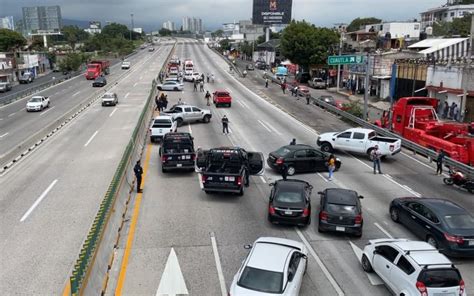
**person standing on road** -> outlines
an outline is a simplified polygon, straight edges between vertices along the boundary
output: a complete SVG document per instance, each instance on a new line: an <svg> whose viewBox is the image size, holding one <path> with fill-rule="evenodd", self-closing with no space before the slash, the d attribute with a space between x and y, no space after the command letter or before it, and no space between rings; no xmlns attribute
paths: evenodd
<svg viewBox="0 0 474 296"><path fill-rule="evenodd" d="M200 83L200 92L204 92L204 80L201 80Z"/></svg>
<svg viewBox="0 0 474 296"><path fill-rule="evenodd" d="M207 100L207 106L210 106L210 99L211 95L208 90L205 95L205 99Z"/></svg>
<svg viewBox="0 0 474 296"><path fill-rule="evenodd" d="M336 167L336 160L334 155L332 154L331 154L327 162L328 172L329 172L328 176L328 180L331 181L332 181L333 174Z"/></svg>
<svg viewBox="0 0 474 296"><path fill-rule="evenodd" d="M378 169L379 174L382 174L380 167L381 155L381 153L378 148L378 145L375 145L374 150L373 148L370 154L370 157L373 162L373 171L375 175L376 173L376 169Z"/></svg>
<svg viewBox="0 0 474 296"><path fill-rule="evenodd" d="M268 78L265 78L265 88L268 88L269 82Z"/></svg>
<svg viewBox="0 0 474 296"><path fill-rule="evenodd" d="M134 167L134 172L136 177L137 187L137 193L142 193L141 186L142 179L143 169L140 164L140 160L139 159L136 163L136 164Z"/></svg>
<svg viewBox="0 0 474 296"><path fill-rule="evenodd" d="M228 134L229 132L228 127L229 121L225 114L221 120L223 129L223 134Z"/></svg>
<svg viewBox="0 0 474 296"><path fill-rule="evenodd" d="M211 74L207 73L207 83L209 83L210 79L210 75Z"/></svg>
<svg viewBox="0 0 474 296"><path fill-rule="evenodd" d="M157 94L155 97L155 105L156 103L155 111L158 110L160 110L160 102Z"/></svg>
<svg viewBox="0 0 474 296"><path fill-rule="evenodd" d="M167 109L168 102L167 97L167 96L166 94L163 98L163 111Z"/></svg>
<svg viewBox="0 0 474 296"><path fill-rule="evenodd" d="M195 78L193 82L194 87L193 91L196 92L197 90L197 84L198 82Z"/></svg>
<svg viewBox="0 0 474 296"><path fill-rule="evenodd" d="M305 98L306 96L306 99L307 105L311 104L310 103L311 96L308 92L308 94L306 94Z"/></svg>
<svg viewBox="0 0 474 296"><path fill-rule="evenodd" d="M283 94L285 94L286 87L286 83L284 82L282 82L281 87Z"/></svg>
<svg viewBox="0 0 474 296"><path fill-rule="evenodd" d="M283 180L287 180L288 170L288 165L285 163L284 162L281 166L280 171L281 175L283 179Z"/></svg>
<svg viewBox="0 0 474 296"><path fill-rule="evenodd" d="M448 115L449 109L449 105L447 101L445 101L444 104L444 106L442 114L442 119L446 119Z"/></svg>
<svg viewBox="0 0 474 296"><path fill-rule="evenodd" d="M296 145L296 140L297 139L293 138L289 145Z"/></svg>
<svg viewBox="0 0 474 296"><path fill-rule="evenodd" d="M444 150L441 149L440 152L437 157L437 168L436 175L442 175L443 171L443 165L444 159L446 155L444 151Z"/></svg>

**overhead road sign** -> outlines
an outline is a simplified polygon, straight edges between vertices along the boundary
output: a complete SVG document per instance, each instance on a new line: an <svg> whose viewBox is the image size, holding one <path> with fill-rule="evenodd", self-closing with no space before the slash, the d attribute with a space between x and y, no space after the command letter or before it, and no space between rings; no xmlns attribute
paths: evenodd
<svg viewBox="0 0 474 296"><path fill-rule="evenodd" d="M365 60L364 56L360 55L342 55L340 56L329 56L328 59L328 65L338 65L357 64L361 64L365 62Z"/></svg>

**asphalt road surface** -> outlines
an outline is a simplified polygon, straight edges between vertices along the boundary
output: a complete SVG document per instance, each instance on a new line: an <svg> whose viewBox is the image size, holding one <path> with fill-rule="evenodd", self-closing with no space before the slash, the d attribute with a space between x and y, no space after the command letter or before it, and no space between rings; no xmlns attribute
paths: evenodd
<svg viewBox="0 0 474 296"><path fill-rule="evenodd" d="M142 51L131 58L132 67L112 90L118 94L119 104L115 107L102 107L99 100L32 154L15 166L0 178L0 270L0 295L59 295L63 291L81 247L114 174L151 89L152 80L156 77L172 47L171 44L160 44L154 52ZM25 113L24 101L1 108L1 133L9 133L7 137L0 138L0 146L3 151L17 143L43 125L59 116L74 106L84 101L93 91L91 81L87 81L81 76L45 91L52 99L51 108L39 113ZM116 65L107 78L111 83L123 71Z"/></svg>
<svg viewBox="0 0 474 296"><path fill-rule="evenodd" d="M150 157L144 160L147 168L143 198L140 202L139 216L129 215L130 222L137 218L136 228L123 235L117 259L113 268L116 273L111 280L107 294L138 295L183 294L198 295L226 295L233 278L248 252L244 247L262 236L276 236L302 241L310 248L309 264L301 290L301 295L390 295L378 276L369 276L363 271L359 262L361 250L370 239L393 237L416 239L412 233L402 226L391 221L387 207L393 198L404 196L423 196L447 198L459 203L473 213L474 207L471 194L443 185L442 179L435 175L435 167L425 159L405 151L382 162L383 175L373 175L370 162L365 155L352 155L340 152L336 154L342 161L342 168L336 173L333 181L328 181L326 172L315 174L301 174L291 177L305 180L313 184L312 209L313 222L308 227L302 228L271 225L267 220L267 208L271 182L281 177L274 171L267 167L264 176L253 176L244 196L225 194L205 194L200 187L198 175L194 173L161 173L158 154L159 144L149 144ZM315 146L318 133L345 129L351 127L335 116L315 106L307 106L305 100L282 94L278 86L273 84L267 90L259 80L237 78L229 73L227 63L200 42L180 41L176 53L181 59L192 58L198 72L215 73L216 83L205 84L205 90L227 89L233 97L232 108L206 107L203 92L193 92L192 83L186 83L184 92L167 92L171 107L180 97L185 102L203 108L210 108L213 115L211 123L196 123L180 127L179 131L191 132L195 139L195 146L205 149L221 146L239 146L251 151L261 151L266 155L296 138L297 142ZM362 201L364 213L364 232L361 238L331 233L318 234L316 214L319 202L317 192L332 187L353 189L365 197ZM474 284L474 261L469 259L452 259L463 275L468 291ZM230 119L230 135L222 134L220 119L225 114ZM124 249L125 241L132 238L132 248ZM129 258L127 265L120 259L125 254Z"/></svg>

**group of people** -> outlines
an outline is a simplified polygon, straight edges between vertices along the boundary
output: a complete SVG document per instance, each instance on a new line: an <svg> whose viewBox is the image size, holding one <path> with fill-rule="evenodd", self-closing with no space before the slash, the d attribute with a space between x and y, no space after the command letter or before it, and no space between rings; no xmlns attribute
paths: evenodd
<svg viewBox="0 0 474 296"><path fill-rule="evenodd" d="M168 102L167 95L163 93L161 93L161 94L158 98L158 95L155 96L155 102L156 106L155 110L162 111L163 111L167 108Z"/></svg>
<svg viewBox="0 0 474 296"><path fill-rule="evenodd" d="M440 111L439 109L439 113L441 113L441 117L444 119L450 119L458 121L460 120L460 109L458 105L454 102L453 101L451 105L450 106L446 100L444 103L444 105L440 105L441 109Z"/></svg>
<svg viewBox="0 0 474 296"><path fill-rule="evenodd" d="M204 75L203 73L199 82L196 78L193 82L194 87L193 91L198 91L197 86L198 86L199 83L200 90L199 90L200 92L204 92Z"/></svg>
<svg viewBox="0 0 474 296"><path fill-rule="evenodd" d="M207 73L207 83L214 83L215 78L214 75L214 74Z"/></svg>

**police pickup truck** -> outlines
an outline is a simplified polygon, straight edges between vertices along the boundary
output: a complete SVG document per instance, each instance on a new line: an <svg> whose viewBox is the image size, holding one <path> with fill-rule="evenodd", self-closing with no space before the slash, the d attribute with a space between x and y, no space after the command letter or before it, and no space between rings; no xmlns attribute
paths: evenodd
<svg viewBox="0 0 474 296"><path fill-rule="evenodd" d="M221 147L219 148L213 148L209 150L205 150L197 151L196 169L201 175L202 188L206 193L215 192L225 192L236 193L239 195L244 195L244 187L249 185L249 175L259 175L263 174L264 166L264 155L260 152L247 152L245 149L237 147Z"/></svg>
<svg viewBox="0 0 474 296"><path fill-rule="evenodd" d="M175 132L171 132L164 135L162 143L160 147L159 154L161 161L162 172L165 173L171 170L186 170L195 171L195 160L196 156L194 148L193 138L190 133Z"/></svg>

